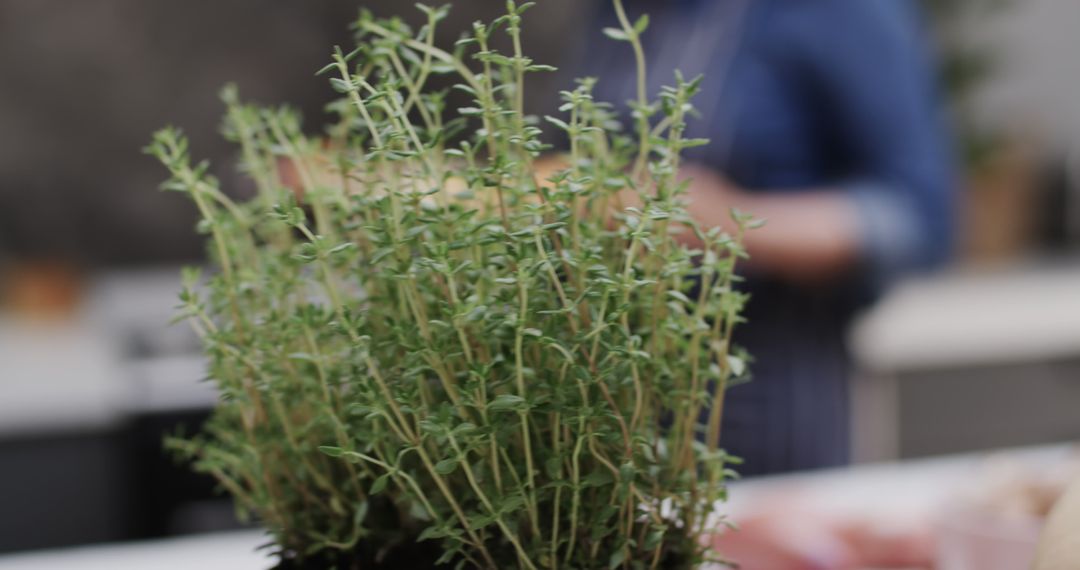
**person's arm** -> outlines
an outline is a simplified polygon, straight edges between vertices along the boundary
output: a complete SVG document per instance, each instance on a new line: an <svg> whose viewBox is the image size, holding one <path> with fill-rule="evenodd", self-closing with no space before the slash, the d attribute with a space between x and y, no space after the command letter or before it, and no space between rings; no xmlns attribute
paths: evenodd
<svg viewBox="0 0 1080 570"><path fill-rule="evenodd" d="M732 206L766 220L766 225L745 237L755 269L798 281L821 280L858 269L872 287L879 287L906 273L936 265L946 258L951 249L955 189L950 154L937 103L932 70L922 51L921 38L909 5L897 0L824 1L806 2L781 2L777 50L799 77L792 78L806 86L806 96L829 134L832 153L845 158L834 183L824 188L774 194L767 189L738 190L716 173L691 172L696 181L690 190L691 213L706 226L725 225Z"/></svg>
<svg viewBox="0 0 1080 570"><path fill-rule="evenodd" d="M826 189L793 194L771 195L767 193L753 194L737 189L719 174L700 167L685 168L683 174L693 179L688 196L691 215L705 227L731 227L730 211L732 207L766 221L765 226L749 231L744 237L744 244L750 254L753 270L801 282L821 281L843 273L856 264L860 256L861 233L858 209L844 192ZM698 246L696 237L688 232L681 235L690 245Z"/></svg>

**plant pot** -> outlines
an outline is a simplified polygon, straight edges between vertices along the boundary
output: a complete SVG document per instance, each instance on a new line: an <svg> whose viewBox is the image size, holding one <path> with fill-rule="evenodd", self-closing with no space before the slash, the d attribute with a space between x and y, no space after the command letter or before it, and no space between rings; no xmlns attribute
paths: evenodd
<svg viewBox="0 0 1080 570"><path fill-rule="evenodd" d="M1036 218L1037 194L1036 166L1032 151L1020 145L1015 145L994 154L982 167L969 174L962 212L964 233L961 239L961 248L966 261L978 263L993 263L1014 259L1030 248L1034 237L1034 226Z"/></svg>

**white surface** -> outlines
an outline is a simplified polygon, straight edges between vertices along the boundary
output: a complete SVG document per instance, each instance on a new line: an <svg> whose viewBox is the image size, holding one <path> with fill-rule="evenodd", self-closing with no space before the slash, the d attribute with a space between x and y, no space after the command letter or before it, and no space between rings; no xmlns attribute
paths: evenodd
<svg viewBox="0 0 1080 570"><path fill-rule="evenodd" d="M93 429L105 426L116 420L113 405L121 387L115 381L116 359L109 340L102 337L92 324L84 321L73 322L19 321L0 319L0 433L81 428Z"/></svg>
<svg viewBox="0 0 1080 570"><path fill-rule="evenodd" d="M925 522L953 503L958 496L987 479L987 466L991 463L1007 462L1046 472L1067 464L1076 457L1079 449L1067 444L1042 447L984 452L909 461L863 465L804 474L778 476L738 482L732 486L729 511L734 517L757 507L764 501L797 497L798 504L816 512L840 516L881 517L900 524Z"/></svg>
<svg viewBox="0 0 1080 570"><path fill-rule="evenodd" d="M1080 356L1080 268L1020 268L994 271L957 271L902 285L856 325L851 336L852 346L859 361L872 371L898 371L912 369L1033 362L1050 359Z"/></svg>
<svg viewBox="0 0 1080 570"><path fill-rule="evenodd" d="M272 562L263 554L254 549L268 541L263 533L255 531L240 531L167 540L117 545L102 545L14 555L0 556L0 570L263 570L272 566Z"/></svg>
<svg viewBox="0 0 1080 570"><path fill-rule="evenodd" d="M203 381L207 374L205 358L200 354L182 356L173 356L134 362L125 366L125 374L130 388L125 391L125 396L118 406L126 411L144 413L163 412L183 410L204 410L214 405L218 399L218 392L212 382Z"/></svg>
<svg viewBox="0 0 1080 570"><path fill-rule="evenodd" d="M83 310L68 320L37 320L0 315L0 436L95 430L105 428L123 419L126 413L203 408L213 405L217 397L212 385L201 381L205 376L204 360L195 350L190 354L168 354L157 358L135 359L126 354L133 334L151 335L146 340L168 353L177 344L185 351L183 324L169 326L180 285L178 267L109 273L95 280L86 293Z"/></svg>
<svg viewBox="0 0 1080 570"><path fill-rule="evenodd" d="M957 493L969 487L982 476L981 471L989 454L983 453L901 463L862 466L812 473L763 478L733 484L731 501L723 508L735 518L770 501L784 501L787 507L798 506L824 515L863 516L897 525L923 524L949 504ZM268 541L262 532L241 531L159 541L65 549L56 551L0 556L0 570L256 570L271 567L272 561L254 549ZM1031 467L1049 469L1065 463L1076 450L1063 445L993 453Z"/></svg>

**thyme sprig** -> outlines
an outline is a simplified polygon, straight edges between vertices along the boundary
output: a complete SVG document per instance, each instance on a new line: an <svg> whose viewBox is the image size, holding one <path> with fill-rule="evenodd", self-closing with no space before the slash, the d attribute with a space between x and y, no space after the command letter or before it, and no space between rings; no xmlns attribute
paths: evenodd
<svg viewBox="0 0 1080 570"><path fill-rule="evenodd" d="M202 337L222 399L204 437L172 441L234 496L240 509L266 525L284 557L302 558L330 550L407 548L415 540L436 540L446 549L442 562L486 568L690 568L706 555L700 538L718 519L729 471L718 437L724 387L746 367L730 340L746 298L733 287L747 216L735 215L732 234L699 226L686 211L679 153L703 142L683 136L700 80L681 77L650 102L641 40L648 18L631 21L619 0L614 0L621 27L605 33L632 46L639 76L631 133L620 128L614 106L593 98L594 78L562 93L561 115L540 121L524 112L527 75L552 70L524 56L520 22L529 5L509 1L503 17L477 25L448 52L435 44L435 30L448 11L424 6L422 28L364 14L354 23L359 46L349 53L337 48L323 73L342 98L330 107L337 118L320 137L308 137L295 111L242 104L235 87L225 88L225 135L240 145L243 169L255 182L259 194L244 203L230 201L205 163L192 162L185 136L173 128L158 131L148 149L170 169L167 189L187 193L198 206L217 272L205 279L186 271L180 310ZM543 122L563 132L570 150L556 164L541 141ZM429 84L442 76L473 101L469 107L447 109L448 93ZM498 33L510 37L510 54L492 47ZM687 231L696 236L694 249L678 238Z"/></svg>

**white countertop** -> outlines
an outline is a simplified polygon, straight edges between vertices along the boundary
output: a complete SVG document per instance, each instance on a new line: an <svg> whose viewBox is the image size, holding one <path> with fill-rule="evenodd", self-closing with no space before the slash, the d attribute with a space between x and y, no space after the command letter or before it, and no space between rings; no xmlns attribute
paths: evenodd
<svg viewBox="0 0 1080 570"><path fill-rule="evenodd" d="M268 541L262 531L235 531L162 540L110 545L100 545L30 553L0 556L0 570L248 570L264 570L272 566L270 559L255 549Z"/></svg>
<svg viewBox="0 0 1080 570"><path fill-rule="evenodd" d="M958 269L900 285L854 326L850 339L855 354L862 365L873 371L899 371L940 367L948 368L1031 362L1080 356L1080 263L1073 266L1030 265L991 269Z"/></svg>
<svg viewBox="0 0 1080 570"><path fill-rule="evenodd" d="M760 478L733 483L728 507L733 516L751 509L762 500L772 497L800 497L799 503L812 511L847 516L885 516L894 521L907 522L924 521L952 503L961 494L987 479L988 466L1013 465L1043 473L1052 472L1056 467L1068 465L1077 458L1080 448L1072 443L1028 448L997 450L904 461L865 464L844 468Z"/></svg>
<svg viewBox="0 0 1080 570"><path fill-rule="evenodd" d="M122 386L115 381L116 358L112 344L89 322L16 321L11 319L0 319L0 434L47 430L92 429L106 427L116 419L114 403L121 395Z"/></svg>
<svg viewBox="0 0 1080 570"><path fill-rule="evenodd" d="M733 484L731 500L725 509L735 519L763 501L782 500L797 496L800 505L817 512L836 515L867 516L901 523L926 521L976 479L989 454L980 453L906 462L863 466L750 480ZM264 570L273 563L263 554L254 550L268 540L259 531L239 531L156 541L95 546L0 556L0 570L191 570ZM1061 445L1017 450L1000 451L995 454L1037 469L1050 469L1065 462L1076 451L1072 447Z"/></svg>
<svg viewBox="0 0 1080 570"><path fill-rule="evenodd" d="M37 319L0 314L0 437L47 434L104 429L120 421L130 412L197 409L212 406L218 397L212 385L201 381L205 375L205 364L183 323L170 325L180 285L178 267L108 273L95 279L86 290L81 310L67 319ZM136 340L161 350L163 354L146 357L129 354Z"/></svg>

